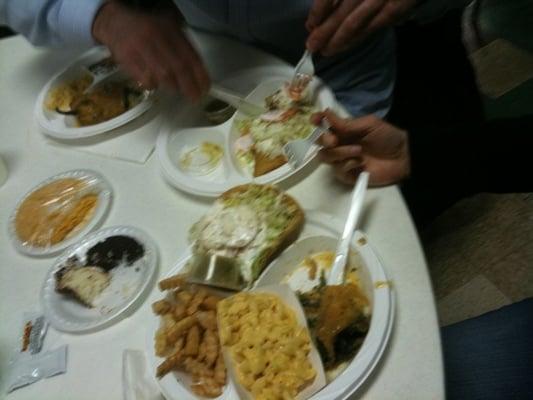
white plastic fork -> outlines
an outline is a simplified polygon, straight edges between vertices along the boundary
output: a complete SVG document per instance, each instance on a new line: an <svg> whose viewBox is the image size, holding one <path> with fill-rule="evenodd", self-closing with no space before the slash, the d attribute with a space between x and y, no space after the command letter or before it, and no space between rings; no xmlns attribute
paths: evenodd
<svg viewBox="0 0 533 400"><path fill-rule="evenodd" d="M288 160L289 165L294 169L299 168L303 163L309 150L313 145L320 137L324 133L330 128L329 124L324 118L320 123L307 138L303 139L299 139L286 143L283 148L283 151Z"/></svg>
<svg viewBox="0 0 533 400"><path fill-rule="evenodd" d="M312 54L307 50L305 50L304 54L298 63L295 68L293 77L290 84L291 87L296 87L303 91L315 74L315 70L312 58Z"/></svg>

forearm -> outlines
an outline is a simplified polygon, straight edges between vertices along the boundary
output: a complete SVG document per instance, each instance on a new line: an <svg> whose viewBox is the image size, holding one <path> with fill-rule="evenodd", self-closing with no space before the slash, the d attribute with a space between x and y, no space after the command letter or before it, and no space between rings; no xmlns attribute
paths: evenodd
<svg viewBox="0 0 533 400"><path fill-rule="evenodd" d="M39 46L90 46L95 43L91 33L92 22L103 0L0 0L0 24L5 24L24 36L32 43Z"/></svg>

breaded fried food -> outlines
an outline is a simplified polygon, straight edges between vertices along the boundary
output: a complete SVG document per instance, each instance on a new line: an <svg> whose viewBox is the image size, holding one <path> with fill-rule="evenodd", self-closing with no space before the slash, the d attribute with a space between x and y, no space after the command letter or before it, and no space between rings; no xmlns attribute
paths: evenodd
<svg viewBox="0 0 533 400"><path fill-rule="evenodd" d="M273 157L258 151L253 152L255 162L254 165L254 170L253 174L255 178L263 175L276 169L287 163L287 159L284 155L280 155Z"/></svg>
<svg viewBox="0 0 533 400"><path fill-rule="evenodd" d="M174 276L163 281L159 284L168 291L165 298L152 304L153 312L161 317L161 327L155 332L154 343L155 352L158 357L167 357L157 368L156 375L160 379L171 371L180 370L190 375L192 382L190 389L195 394L205 397L217 397L221 395L226 382L226 371L219 343L216 313L216 306L222 298L201 287L190 285L181 276Z"/></svg>

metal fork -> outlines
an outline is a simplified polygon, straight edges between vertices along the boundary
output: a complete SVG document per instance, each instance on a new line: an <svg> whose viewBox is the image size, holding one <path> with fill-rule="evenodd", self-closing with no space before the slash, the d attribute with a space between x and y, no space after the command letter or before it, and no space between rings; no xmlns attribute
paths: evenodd
<svg viewBox="0 0 533 400"><path fill-rule="evenodd" d="M315 74L315 70L312 58L312 54L307 50L305 50L304 54L298 63L295 68L293 77L290 84L290 88L297 88L302 92L311 80Z"/></svg>
<svg viewBox="0 0 533 400"><path fill-rule="evenodd" d="M320 137L324 133L330 128L329 124L326 120L322 120L319 126L316 127L313 131L307 138L303 139L299 139L286 143L283 148L283 152L287 158L289 164L293 169L297 169L302 165L309 150L312 146Z"/></svg>

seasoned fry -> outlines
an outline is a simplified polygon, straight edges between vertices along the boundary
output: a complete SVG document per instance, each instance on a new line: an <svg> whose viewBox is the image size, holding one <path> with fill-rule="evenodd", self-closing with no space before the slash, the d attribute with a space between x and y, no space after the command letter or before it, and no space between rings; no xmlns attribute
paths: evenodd
<svg viewBox="0 0 533 400"><path fill-rule="evenodd" d="M206 290L204 288L200 288L193 296L187 308L187 314L190 315L194 314L198 309L198 308L208 294Z"/></svg>
<svg viewBox="0 0 533 400"><path fill-rule="evenodd" d="M158 329L157 331L154 339L155 343L154 348L155 346L155 351L157 356L162 357L166 355L167 346L166 333L163 329Z"/></svg>
<svg viewBox="0 0 533 400"><path fill-rule="evenodd" d="M177 302L178 302L184 306L186 308L193 297L193 294L187 291L183 291L179 292L176 292L175 298Z"/></svg>
<svg viewBox="0 0 533 400"><path fill-rule="evenodd" d="M167 342L174 343L178 338L186 333L196 322L196 318L193 316L188 316L176 323L172 328L167 331Z"/></svg>
<svg viewBox="0 0 533 400"><path fill-rule="evenodd" d="M193 393L203 397L217 397L222 394L226 381L226 372L224 362L220 350L217 322L217 305L221 299L218 295L210 294L206 288L187 284L180 275L160 281L161 290L170 290L169 295L163 300L158 301L152 304L153 313L161 317L161 326L156 332L154 338L154 348L157 356L167 358L158 366L156 374L159 379L172 370L179 370L188 374L192 381L190 388Z"/></svg>
<svg viewBox="0 0 533 400"><path fill-rule="evenodd" d="M161 291L166 290L173 289L184 286L186 282L185 278L181 275L178 274L162 280L159 283L159 287Z"/></svg>
<svg viewBox="0 0 533 400"><path fill-rule="evenodd" d="M184 366L186 372L190 373L192 375L198 378L193 380L200 380L207 377L211 377L214 375L214 371L209 368L204 364L198 361L191 357L187 357L183 362Z"/></svg>
<svg viewBox="0 0 533 400"><path fill-rule="evenodd" d="M200 308L201 308L205 310L211 310L216 311L216 308L218 303L221 299L220 297L212 295L208 295L204 300L200 306Z"/></svg>
<svg viewBox="0 0 533 400"><path fill-rule="evenodd" d="M218 339L216 331L212 330L207 330L204 335L205 355L204 363L209 367L213 365L217 359L219 351L219 346Z"/></svg>
<svg viewBox="0 0 533 400"><path fill-rule="evenodd" d="M185 317L186 315L186 307L182 304L175 304L173 308L172 312L174 319L178 321Z"/></svg>
<svg viewBox="0 0 533 400"><path fill-rule="evenodd" d="M196 313L196 317L198 321L198 322L202 327L203 328L207 330L215 330L217 329L217 325L216 312L214 311L201 311Z"/></svg>
<svg viewBox="0 0 533 400"><path fill-rule="evenodd" d="M171 310L172 306L169 302L163 299L163 300L156 301L156 302L152 304L152 308L153 312L157 315L162 315L167 313Z"/></svg>
<svg viewBox="0 0 533 400"><path fill-rule="evenodd" d="M157 368L156 375L159 379L165 375L173 369L175 369L181 362L183 358L182 352L180 351L179 351L174 353L169 357L162 362Z"/></svg>
<svg viewBox="0 0 533 400"><path fill-rule="evenodd" d="M224 385L226 381L226 370L223 357L221 350L218 355L214 370L214 381L220 385Z"/></svg>
<svg viewBox="0 0 533 400"><path fill-rule="evenodd" d="M196 394L200 396L207 397L217 397L222 394L222 390L223 384L221 385L212 378L204 378L201 382L191 385L191 390Z"/></svg>
<svg viewBox="0 0 533 400"><path fill-rule="evenodd" d="M167 314L162 315L162 320L164 329L167 330L171 329L176 323L176 322L172 314L169 313Z"/></svg>
<svg viewBox="0 0 533 400"><path fill-rule="evenodd" d="M177 352L183 350L185 342L185 339L182 337L180 337L174 344L174 352Z"/></svg>
<svg viewBox="0 0 533 400"><path fill-rule="evenodd" d="M182 353L186 356L196 356L198 353L200 341L200 330L198 326L194 325L188 332L185 346Z"/></svg>

